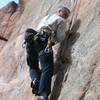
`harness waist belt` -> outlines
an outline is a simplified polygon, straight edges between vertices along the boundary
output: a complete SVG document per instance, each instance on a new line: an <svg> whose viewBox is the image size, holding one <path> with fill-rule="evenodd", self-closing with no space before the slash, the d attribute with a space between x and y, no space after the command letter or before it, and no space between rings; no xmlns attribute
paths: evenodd
<svg viewBox="0 0 100 100"><path fill-rule="evenodd" d="M38 32L42 35L52 36L50 35L53 33L50 29L44 28L40 29Z"/></svg>

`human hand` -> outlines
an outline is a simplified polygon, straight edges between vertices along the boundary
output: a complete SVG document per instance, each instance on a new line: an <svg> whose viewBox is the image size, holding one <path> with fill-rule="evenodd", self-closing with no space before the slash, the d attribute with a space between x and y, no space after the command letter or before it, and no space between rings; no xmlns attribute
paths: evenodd
<svg viewBox="0 0 100 100"><path fill-rule="evenodd" d="M69 30L64 33L66 34L74 34L75 32L71 30Z"/></svg>

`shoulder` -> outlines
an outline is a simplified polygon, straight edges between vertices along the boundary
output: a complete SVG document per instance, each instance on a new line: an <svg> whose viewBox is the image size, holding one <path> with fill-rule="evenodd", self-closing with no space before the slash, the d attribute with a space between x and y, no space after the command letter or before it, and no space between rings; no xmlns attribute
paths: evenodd
<svg viewBox="0 0 100 100"><path fill-rule="evenodd" d="M57 15L57 23L60 24L65 24L66 22L67 21L63 18Z"/></svg>

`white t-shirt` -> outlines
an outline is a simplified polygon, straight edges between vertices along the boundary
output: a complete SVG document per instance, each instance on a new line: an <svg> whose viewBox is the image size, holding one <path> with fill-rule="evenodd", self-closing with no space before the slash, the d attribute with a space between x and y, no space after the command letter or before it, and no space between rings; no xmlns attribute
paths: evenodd
<svg viewBox="0 0 100 100"><path fill-rule="evenodd" d="M65 32L66 32L68 28L66 22L68 21L66 20L65 19L61 17L56 14L52 14L54 15L49 15L44 17L39 24L36 29L38 30L42 28L43 27L49 26L51 29L51 30L56 32L56 39L53 39L57 42L62 42L60 41L64 40L65 36Z"/></svg>

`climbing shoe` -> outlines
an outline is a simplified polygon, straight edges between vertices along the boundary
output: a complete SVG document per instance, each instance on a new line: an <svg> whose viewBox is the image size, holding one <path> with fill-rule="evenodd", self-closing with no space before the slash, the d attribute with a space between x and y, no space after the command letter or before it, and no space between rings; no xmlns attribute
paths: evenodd
<svg viewBox="0 0 100 100"><path fill-rule="evenodd" d="M37 99L40 100L49 100L48 97L41 96Z"/></svg>
<svg viewBox="0 0 100 100"><path fill-rule="evenodd" d="M34 79L31 83L32 93L36 95L38 95L39 82L37 79Z"/></svg>

